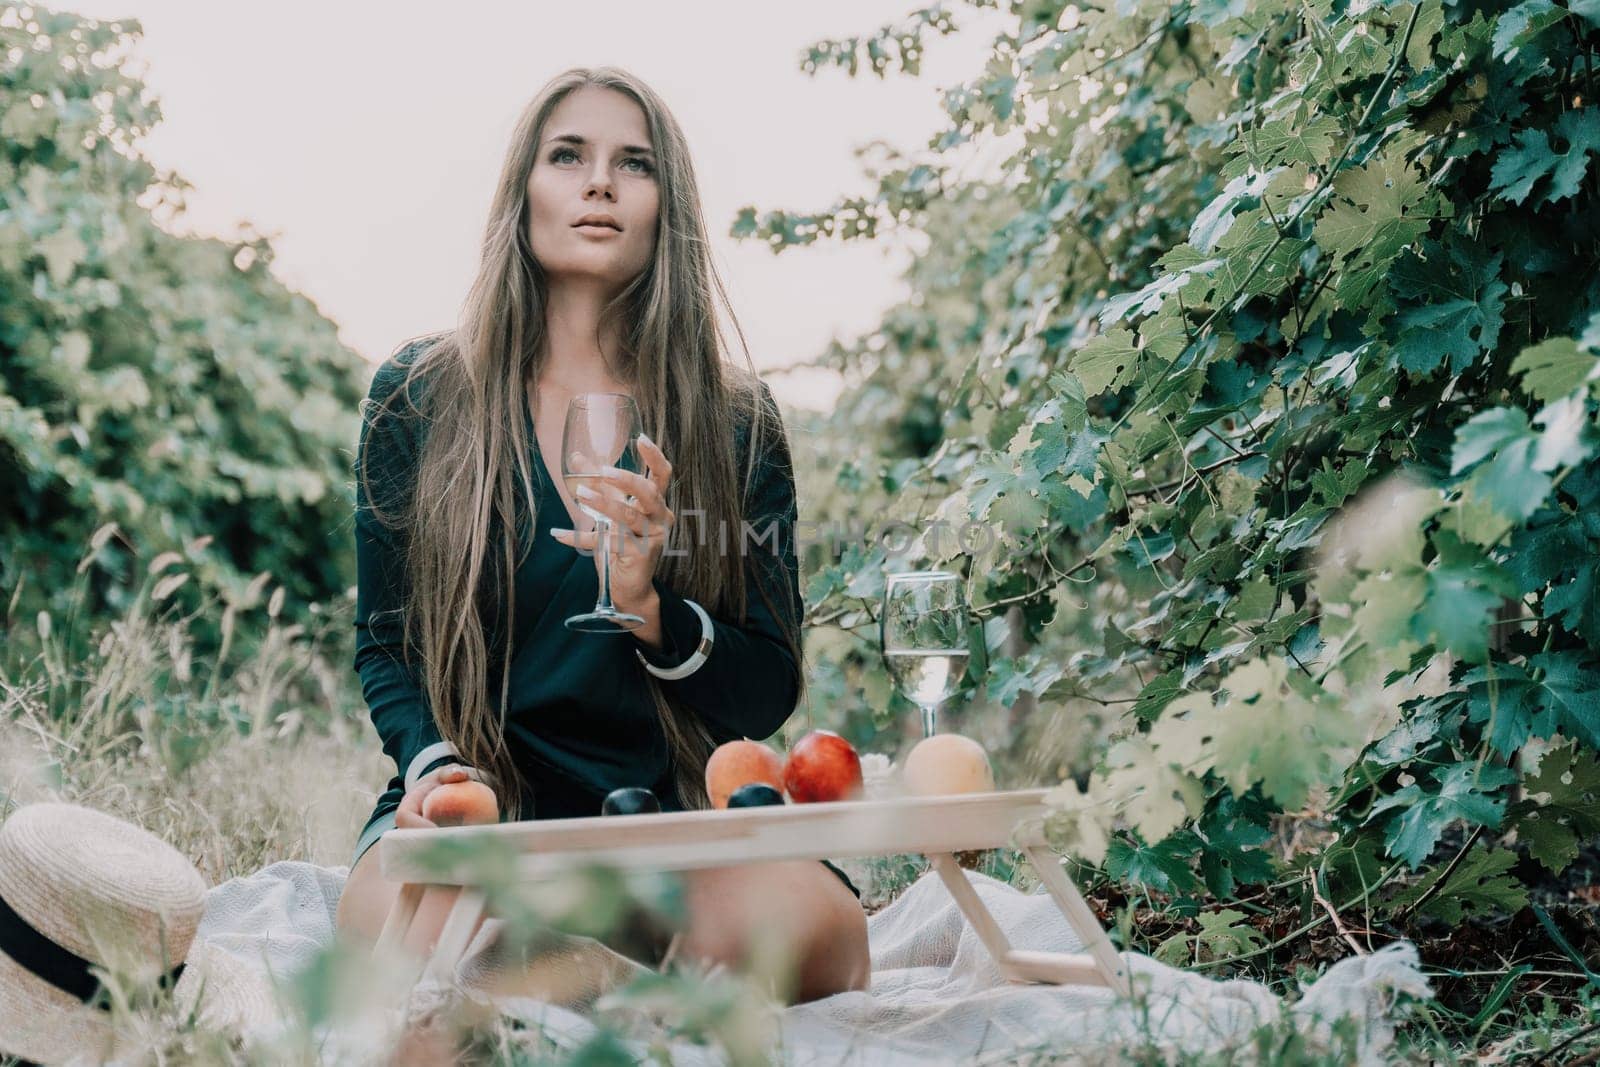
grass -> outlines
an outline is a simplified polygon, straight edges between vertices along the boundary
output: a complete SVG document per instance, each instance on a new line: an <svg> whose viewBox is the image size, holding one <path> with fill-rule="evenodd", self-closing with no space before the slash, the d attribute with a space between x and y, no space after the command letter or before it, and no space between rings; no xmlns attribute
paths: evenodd
<svg viewBox="0 0 1600 1067"><path fill-rule="evenodd" d="M349 661L349 601L316 608L313 628L283 618L283 595L265 574L233 597L206 597L186 611L178 604L187 558L173 552L150 563L126 609L115 617L18 617L21 586L11 591L0 663L0 820L27 803L58 798L105 810L147 828L188 856L212 885L285 859L340 867L392 770L371 731ZM627 1063L621 1038L646 1035L660 1018L675 1019L678 1039L698 1039L723 1049L734 1063L758 1063L772 1013L755 980L687 969L649 977L606 1002L598 1034L581 1049L561 1049L537 1030L455 1000L416 1016L387 1063L437 1062L455 1049L460 1063ZM1406 1058L1415 1062L1594 1062L1600 1055L1595 996L1508 996L1516 982L1538 983L1539 974L1523 973L1493 993L1473 1016L1434 1004L1415 1013L1401 1036ZM209 1032L158 996L137 1008L117 1009L118 1021L162 1063L313 1063L317 1023L383 1011L384 988L371 960L335 944L290 993L284 1010L297 1023L270 1049L245 1050L233 1036ZM1050 1064L1108 1062L1347 1063L1348 1049L1313 1049L1294 1031L1275 1026L1256 1035L1252 1047L1213 1057L1138 1047L1084 1051L1049 1047L1008 1055L1005 1062ZM869 914L887 905L928 869L919 856L891 856L839 861L860 888ZM1186 918L1139 902L1132 944L1146 952ZM979 855L977 869L1027 891L1035 881L1025 863L1006 849ZM215 619L220 652L201 661L193 648L199 623ZM107 527L91 542L78 573L86 576L115 530ZM1277 988L1292 988L1294 975L1271 971L1271 960L1260 961ZM119 998L137 996L125 976L110 975Z"/></svg>

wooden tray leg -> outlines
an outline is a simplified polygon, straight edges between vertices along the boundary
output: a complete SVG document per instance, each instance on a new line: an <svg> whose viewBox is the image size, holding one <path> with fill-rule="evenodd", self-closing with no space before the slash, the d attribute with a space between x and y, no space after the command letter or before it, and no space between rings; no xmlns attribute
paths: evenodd
<svg viewBox="0 0 1600 1067"><path fill-rule="evenodd" d="M927 858L938 873L964 915L989 953L1003 973L1007 972L1007 963L1012 950L999 925L985 906L953 856L948 853L929 853Z"/></svg>
<svg viewBox="0 0 1600 1067"><path fill-rule="evenodd" d="M1040 952L1014 949L952 855L936 853L927 856L1005 978L1015 982L1036 982L1067 985L1104 985L1116 988L1115 984L1103 971L1098 961L1090 955Z"/></svg>
<svg viewBox="0 0 1600 1067"><path fill-rule="evenodd" d="M1130 990L1127 966L1076 886L1062 868L1056 856L1044 847L1033 845L1022 849L1042 882L1069 923L1082 940L1105 984L1123 996L1127 996Z"/></svg>
<svg viewBox="0 0 1600 1067"><path fill-rule="evenodd" d="M477 922L484 910L486 899L485 891L469 886L463 886L442 928L424 973L425 978L448 980L470 941Z"/></svg>
<svg viewBox="0 0 1600 1067"><path fill-rule="evenodd" d="M380 953L396 949L403 945L405 936L417 912L425 887L424 883L405 883L392 906L375 946L374 953Z"/></svg>

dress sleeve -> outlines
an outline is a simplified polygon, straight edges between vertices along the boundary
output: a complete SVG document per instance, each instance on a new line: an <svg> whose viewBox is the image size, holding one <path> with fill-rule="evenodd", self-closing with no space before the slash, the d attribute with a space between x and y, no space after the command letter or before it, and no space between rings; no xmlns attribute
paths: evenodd
<svg viewBox="0 0 1600 1067"><path fill-rule="evenodd" d="M416 668L421 656L414 646L409 667L405 661L402 607L407 587L404 559L406 541L403 532L385 525L372 511L374 503L391 522L398 518L415 483L417 447L414 418L403 398L394 395L403 383L407 368L392 357L377 370L363 408L356 463L356 503L354 521L357 573L354 664L372 720L385 751L394 761L398 777L392 784L407 788L426 772L455 759L455 748L440 737ZM371 481L371 498L361 474L365 466ZM373 406L384 404L391 410L380 412Z"/></svg>
<svg viewBox="0 0 1600 1067"><path fill-rule="evenodd" d="M785 630L798 635L803 607L795 535L798 520L795 483L787 437L780 420L774 418L775 429L757 467L744 515L751 532L729 531L729 551L744 550L748 616L742 624L708 614L713 635L712 650L703 663L682 677L663 679L662 684L705 720L719 741L743 737L761 740L776 732L793 713L800 691L800 668L783 637ZM684 664L702 641L702 621L697 606L657 577L653 582L660 598L664 648L655 650L634 639L641 655L652 666L669 671ZM778 411L763 383L763 400L774 414Z"/></svg>

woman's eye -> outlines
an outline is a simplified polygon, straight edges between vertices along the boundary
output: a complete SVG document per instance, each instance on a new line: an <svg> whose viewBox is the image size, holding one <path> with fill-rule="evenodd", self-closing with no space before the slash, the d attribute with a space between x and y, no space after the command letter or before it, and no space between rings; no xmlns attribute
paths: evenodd
<svg viewBox="0 0 1600 1067"><path fill-rule="evenodd" d="M552 163L558 163L563 161L565 157L579 158L574 149L563 147L552 152L549 158ZM638 164L638 173L652 173L653 167L644 157L628 157L622 162Z"/></svg>

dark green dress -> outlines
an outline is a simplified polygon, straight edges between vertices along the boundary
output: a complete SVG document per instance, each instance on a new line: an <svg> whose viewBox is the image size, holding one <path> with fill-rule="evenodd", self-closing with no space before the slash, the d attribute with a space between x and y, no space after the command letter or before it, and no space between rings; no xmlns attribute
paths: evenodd
<svg viewBox="0 0 1600 1067"><path fill-rule="evenodd" d="M597 815L606 793L623 786L653 789L665 810L681 810L670 751L635 650L664 669L681 663L701 640L701 620L685 599L658 577L664 647L658 653L628 633L596 634L568 630L563 619L594 608L599 583L593 558L555 540L548 530L573 524L537 446L532 417L524 405L527 438L533 442L537 527L529 531L525 506L517 509L519 548L533 542L514 575L516 596L506 741L533 785L532 808L536 819ZM398 396L376 428L365 413L357 453L355 664L375 728L397 771L378 801L358 844L356 858L392 821L407 782L457 758L444 747L417 677L402 660L403 537L377 521L359 475L367 462L380 509L396 514L414 481L421 427ZM798 668L783 639L780 624L752 583L743 625L712 616L715 634L711 655L692 675L660 683L702 718L717 744L739 738L765 739L777 731L794 711L798 693ZM794 538L798 512L788 450L780 434L758 469L744 518L758 532L777 519L778 551L752 541L747 556L747 582L760 582L793 629L802 606ZM397 391L419 346L411 345L383 364L375 374L368 398L383 404ZM486 607L485 622L490 648L491 709L498 713L503 601ZM742 450L746 427L736 434Z"/></svg>

